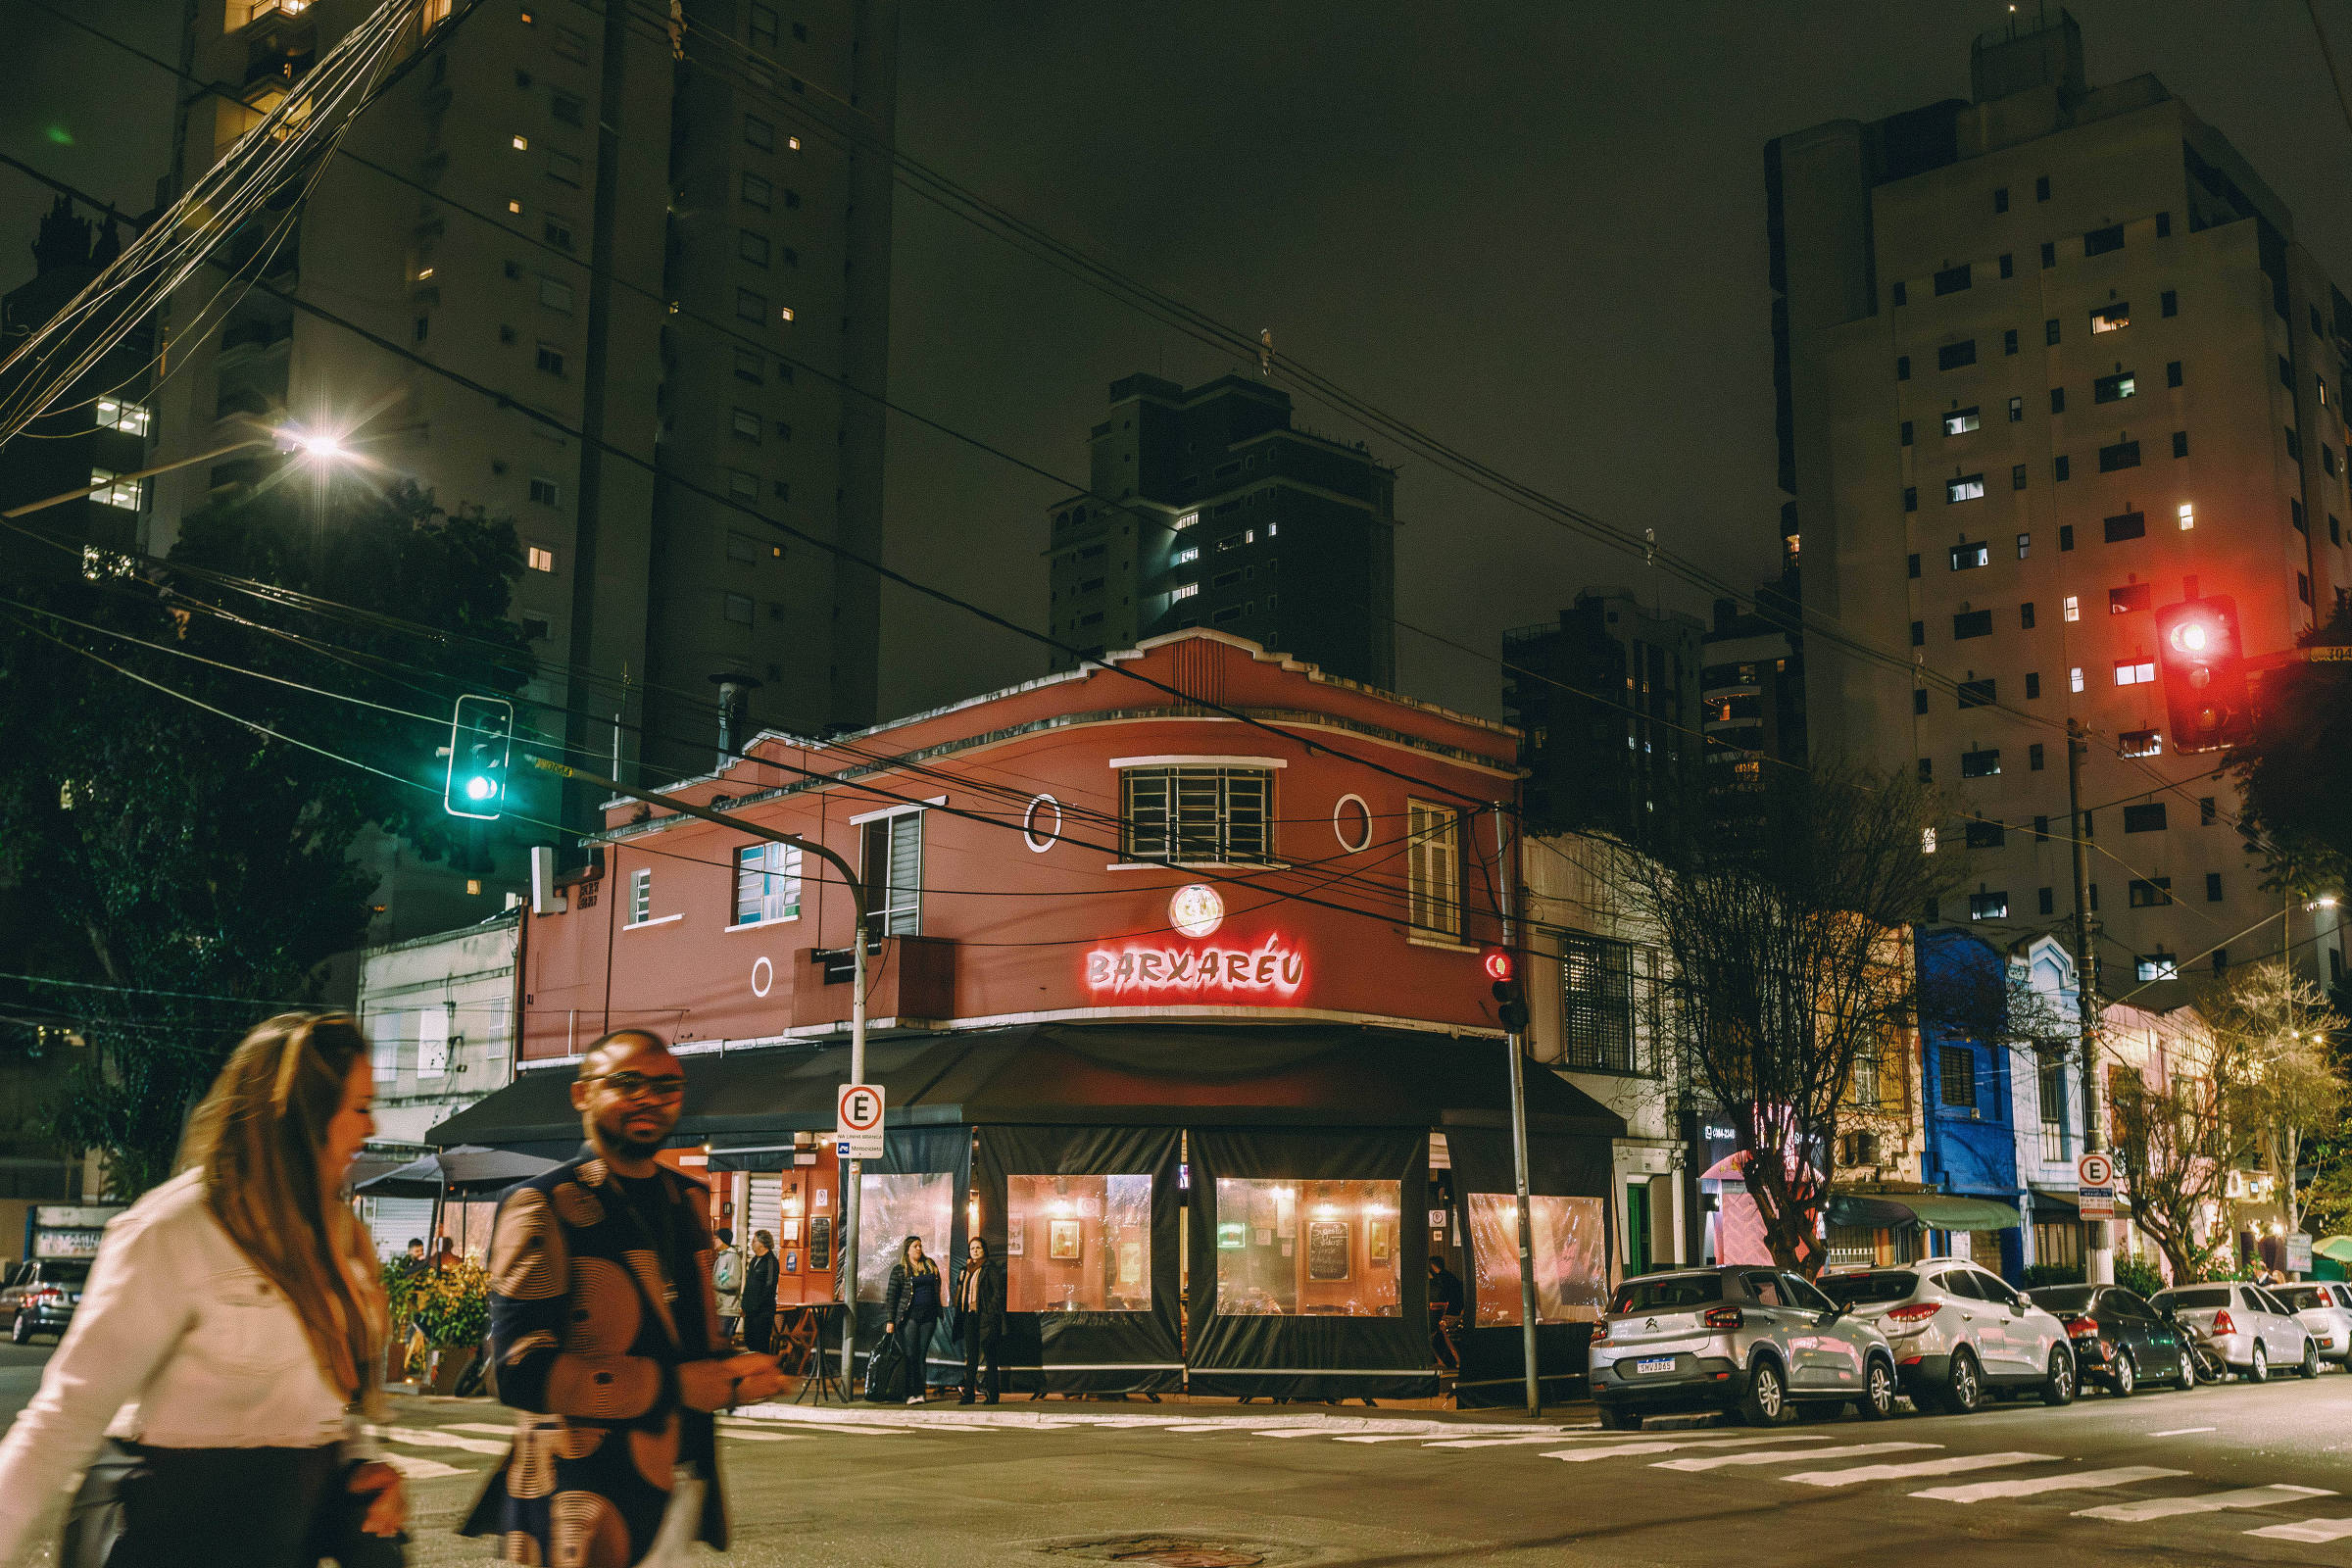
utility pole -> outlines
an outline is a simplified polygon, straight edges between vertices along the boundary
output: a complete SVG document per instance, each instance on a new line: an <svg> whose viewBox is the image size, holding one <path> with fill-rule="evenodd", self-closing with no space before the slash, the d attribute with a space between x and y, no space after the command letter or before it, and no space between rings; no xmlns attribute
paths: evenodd
<svg viewBox="0 0 2352 1568"><path fill-rule="evenodd" d="M2099 1059L2102 1007L2096 946L2097 924L2090 911L2087 850L2089 823L2081 806L2081 760L2088 746L2082 722L2069 718L2067 735L2071 839L2075 889L2075 928L2078 974L2081 1071L2084 1121L2083 1146L2085 1152L2105 1152L2105 1119ZM2109 1220L2083 1220L2087 1283L2113 1284L2113 1255Z"/></svg>
<svg viewBox="0 0 2352 1568"><path fill-rule="evenodd" d="M1512 1147L1516 1200L1516 1228L1522 1313L1522 1333L1526 1406L1530 1416L1541 1415L1538 1338L1538 1301L1534 1271L1524 1068L1524 1000L1518 1001L1519 1015L1505 1018ZM1517 956L1513 949L1514 928L1511 860L1504 834L1504 813L1499 802L1494 808L1497 852L1498 883L1502 946L1517 975Z"/></svg>

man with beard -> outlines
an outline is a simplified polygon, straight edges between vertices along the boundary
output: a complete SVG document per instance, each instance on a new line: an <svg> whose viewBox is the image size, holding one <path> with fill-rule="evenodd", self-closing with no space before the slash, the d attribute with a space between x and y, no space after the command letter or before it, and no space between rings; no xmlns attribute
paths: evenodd
<svg viewBox="0 0 2352 1568"><path fill-rule="evenodd" d="M499 1396L518 1412L514 1446L467 1519L463 1534L500 1536L506 1562L629 1568L653 1551L667 1509L700 1508L685 1530L723 1551L728 1532L716 1472L713 1411L774 1394L782 1379L772 1355L725 1353L710 1284L714 1243L683 1178L655 1159L679 1119L685 1088L683 1068L662 1039L646 1030L625 1029L602 1037L584 1054L571 1094L588 1141L579 1156L513 1189L502 1201L491 1249L491 1337Z"/></svg>

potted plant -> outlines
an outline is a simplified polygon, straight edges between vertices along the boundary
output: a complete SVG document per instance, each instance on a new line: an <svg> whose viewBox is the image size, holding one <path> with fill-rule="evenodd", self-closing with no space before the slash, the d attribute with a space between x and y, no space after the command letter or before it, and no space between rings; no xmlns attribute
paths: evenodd
<svg viewBox="0 0 2352 1568"><path fill-rule="evenodd" d="M407 1316L429 1351L428 1389L435 1394L451 1394L476 1357L489 1320L487 1272L477 1263L462 1260L443 1268L418 1272L406 1280L405 1302Z"/></svg>

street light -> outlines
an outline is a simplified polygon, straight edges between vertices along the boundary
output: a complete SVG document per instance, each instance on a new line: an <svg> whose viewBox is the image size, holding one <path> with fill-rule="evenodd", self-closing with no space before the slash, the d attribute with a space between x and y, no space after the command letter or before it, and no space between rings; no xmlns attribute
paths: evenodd
<svg viewBox="0 0 2352 1568"><path fill-rule="evenodd" d="M124 483L144 480L258 448L268 448L323 465L352 461L356 457L336 433L304 431L290 425L275 427L262 434L179 460L110 477L102 481L0 512L0 519L11 519L91 496Z"/></svg>

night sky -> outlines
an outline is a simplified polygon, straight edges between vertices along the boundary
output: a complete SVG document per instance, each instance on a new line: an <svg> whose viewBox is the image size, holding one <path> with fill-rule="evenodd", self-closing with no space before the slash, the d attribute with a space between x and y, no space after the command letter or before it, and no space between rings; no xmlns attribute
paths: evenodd
<svg viewBox="0 0 2352 1568"><path fill-rule="evenodd" d="M1249 330L1271 326L1278 348L1514 475L1635 531L1644 527L1743 582L1773 570L1776 528L1761 147L1769 137L1836 118L1871 119L1968 91L1969 40L2006 6L1895 4L1437 7L1366 0L1345 7L1222 0L1146 5L908 3L902 35L899 133L908 152L1137 278ZM1141 368L1190 384L1241 368L985 235L900 187L890 390L897 401L1076 481L1110 380ZM2341 283L2352 288L2352 141L2300 0L2078 2L2094 84L2151 72L2230 139L2295 213L2298 236ZM1375 454L1399 465L1398 616L1491 651L1505 627L1548 618L1585 583L1618 583L1703 615L1706 606L1642 568L1372 440ZM893 564L1030 626L1046 627L1045 509L1057 488L901 420L891 428L887 556ZM135 209L147 206L168 146L169 80L12 0L0 0L0 24L18 57L0 110L0 146ZM905 712L1036 675L1044 648L886 587L883 710ZM1399 685L1410 694L1492 716L1500 712L1497 669L1399 630ZM23 279L43 194L0 170L0 288ZM173 58L178 0L84 0L91 20ZM2337 57L2352 70L2352 2L2320 0ZM1345 442L1369 434L1302 400L1298 422Z"/></svg>

